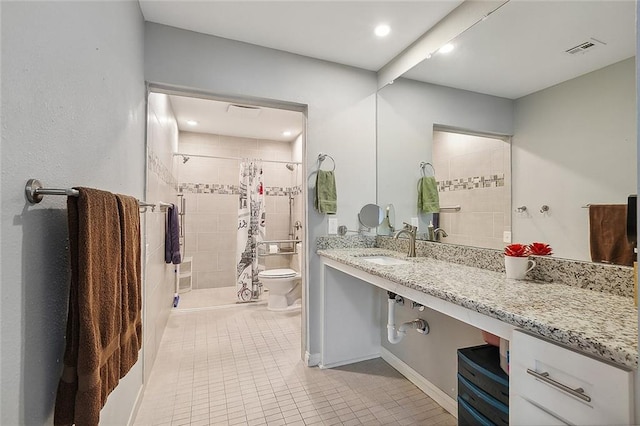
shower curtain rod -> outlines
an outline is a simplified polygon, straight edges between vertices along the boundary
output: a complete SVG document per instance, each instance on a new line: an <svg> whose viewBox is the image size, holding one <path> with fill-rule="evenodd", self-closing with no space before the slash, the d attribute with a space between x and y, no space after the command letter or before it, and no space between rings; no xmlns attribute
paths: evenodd
<svg viewBox="0 0 640 426"><path fill-rule="evenodd" d="M174 153L173 156L193 157L210 158L219 159L236 160L241 161L247 159L244 158L225 156L203 155L199 154L177 153ZM261 160L259 161L274 163L289 164L293 164L298 165L302 164L301 162L291 161L269 160Z"/></svg>

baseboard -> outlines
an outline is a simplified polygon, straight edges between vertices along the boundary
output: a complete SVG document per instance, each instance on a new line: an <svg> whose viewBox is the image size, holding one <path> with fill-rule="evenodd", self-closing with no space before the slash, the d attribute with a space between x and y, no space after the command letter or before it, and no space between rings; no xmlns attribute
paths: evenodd
<svg viewBox="0 0 640 426"><path fill-rule="evenodd" d="M131 411L127 424L129 426L133 426L135 420L141 404L144 392L146 385L145 386L144 384L140 386L133 408Z"/></svg>
<svg viewBox="0 0 640 426"><path fill-rule="evenodd" d="M380 350L382 359L384 360L419 388L452 415L457 418L457 401L444 392L418 373L392 353L387 349L381 346Z"/></svg>
<svg viewBox="0 0 640 426"><path fill-rule="evenodd" d="M378 358L380 357L380 353L375 353L368 355L364 356L346 360L338 362L326 364L319 364L319 368L323 369L328 368L333 368L351 364L368 360Z"/></svg>
<svg viewBox="0 0 640 426"><path fill-rule="evenodd" d="M304 358L304 361L307 366L311 367L319 365L321 358L320 354L318 353L312 354L307 351L306 350Z"/></svg>

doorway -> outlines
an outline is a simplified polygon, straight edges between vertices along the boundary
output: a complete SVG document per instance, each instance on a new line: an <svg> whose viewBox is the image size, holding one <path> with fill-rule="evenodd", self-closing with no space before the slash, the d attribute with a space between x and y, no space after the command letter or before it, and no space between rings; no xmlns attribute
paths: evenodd
<svg viewBox="0 0 640 426"><path fill-rule="evenodd" d="M304 109L297 105L283 105L260 101L242 100L151 88L148 99L146 200L159 203L153 213L147 216L145 227L146 242L144 303L145 329L145 380L153 365L164 329L172 312L223 309L254 305L268 305L269 289L256 277L260 271L276 269L294 269L301 277L296 293L292 292L291 311L304 315L302 292L305 284L304 251L299 243L305 242L306 190L303 185L306 119ZM248 252L242 248L247 244L246 234L241 242L239 230L241 206L245 205L241 175L249 163L261 177L260 186L249 185L262 202L258 220L262 233L259 238L255 234L251 240L254 268L249 270L255 284L247 298L239 283L239 266ZM178 218L181 264L165 263L165 239L167 207L172 204L176 207Z"/></svg>

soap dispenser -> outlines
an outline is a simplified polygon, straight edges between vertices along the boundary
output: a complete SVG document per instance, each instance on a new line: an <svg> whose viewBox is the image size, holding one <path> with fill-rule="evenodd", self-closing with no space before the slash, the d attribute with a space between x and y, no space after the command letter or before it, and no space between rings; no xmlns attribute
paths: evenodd
<svg viewBox="0 0 640 426"><path fill-rule="evenodd" d="M435 241L434 225L433 224L431 220L427 228L428 241Z"/></svg>

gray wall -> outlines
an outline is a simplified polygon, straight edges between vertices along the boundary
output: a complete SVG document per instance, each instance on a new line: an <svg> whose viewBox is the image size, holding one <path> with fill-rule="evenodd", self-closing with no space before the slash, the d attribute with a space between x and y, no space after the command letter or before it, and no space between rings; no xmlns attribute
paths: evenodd
<svg viewBox="0 0 640 426"><path fill-rule="evenodd" d="M420 161L432 161L433 124L437 124L481 132L512 135L513 101L506 99L401 78L380 90L378 95L377 126L378 135L377 162L378 181L377 198L378 204L382 206L393 203L396 213L396 227L400 229L403 221L409 223L412 217L420 217L420 232L425 232L431 215L417 215L417 181L421 176Z"/></svg>
<svg viewBox="0 0 640 426"><path fill-rule="evenodd" d="M580 207L589 203L626 204L628 195L636 193L636 137L635 58L631 58L519 99L515 102L514 135L512 140L513 206L527 205L530 214L513 214L513 238L522 243L542 241L551 245L556 256L571 259L590 260L588 210ZM543 215L538 212L543 204L550 205L549 214Z"/></svg>
<svg viewBox="0 0 640 426"><path fill-rule="evenodd" d="M52 423L53 405L63 356L68 293L66 197L47 196L38 206L28 206L23 194L26 179L34 177L53 187L90 186L141 197L144 189L144 157L145 93L143 70L143 21L137 2L1 2L2 52L2 184L0 320L1 425ZM138 362L111 395L102 414L103 424L125 424L142 383L142 362Z"/></svg>
<svg viewBox="0 0 640 426"><path fill-rule="evenodd" d="M430 331L428 335L423 335L413 330L409 330L407 334L400 343L394 345L388 342L386 324L388 316L387 298L385 293L381 305L382 312L381 335L382 346L391 352L423 377L455 400L457 396L457 349L484 344L481 330L433 310L427 308L422 312L411 308L410 300L405 299L404 306L396 305L396 311L395 322L398 326L404 322L413 320L417 318L424 319L429 323Z"/></svg>
<svg viewBox="0 0 640 426"><path fill-rule="evenodd" d="M145 75L149 82L202 90L212 94L265 99L307 105L306 173L309 189L308 206L312 205L312 190L317 166L315 162L319 152L329 153L335 159L338 200L338 221L351 229L357 229L357 213L363 205L375 201L375 101L376 77L374 73L278 51L147 22L145 36ZM316 237L327 233L326 217L310 209L306 221L309 231L307 249L309 287L307 295L309 302L308 311L310 329L306 345L311 354L319 353L320 337L319 308L318 304L319 260L313 247Z"/></svg>

